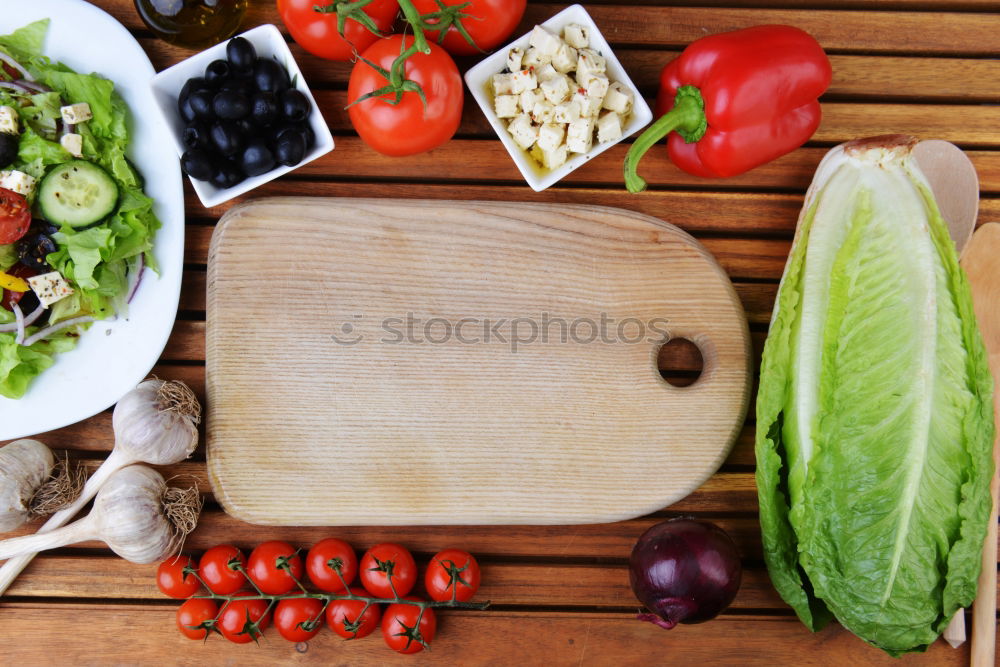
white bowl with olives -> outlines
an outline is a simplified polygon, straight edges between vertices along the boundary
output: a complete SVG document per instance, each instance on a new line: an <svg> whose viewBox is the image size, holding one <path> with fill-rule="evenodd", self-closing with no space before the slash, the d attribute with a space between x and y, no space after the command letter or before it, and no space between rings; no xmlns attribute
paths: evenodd
<svg viewBox="0 0 1000 667"><path fill-rule="evenodd" d="M184 173L188 175L195 191L206 208L216 206L253 189L327 153L334 148L334 142L311 93L281 34L274 25L266 24L212 47L155 75L151 81L152 93L163 119L171 133Z"/></svg>

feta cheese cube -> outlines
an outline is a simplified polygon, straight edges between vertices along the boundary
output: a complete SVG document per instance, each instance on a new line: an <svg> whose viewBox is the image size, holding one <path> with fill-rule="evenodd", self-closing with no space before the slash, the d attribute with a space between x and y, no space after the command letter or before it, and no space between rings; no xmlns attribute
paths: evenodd
<svg viewBox="0 0 1000 667"><path fill-rule="evenodd" d="M537 48L529 47L526 52L522 60L522 68L528 68L533 67L537 68L551 61L551 55L547 55L540 52Z"/></svg>
<svg viewBox="0 0 1000 667"><path fill-rule="evenodd" d="M519 96L515 95L498 95L494 100L495 109L496 113L499 118L512 118L518 115L519 111Z"/></svg>
<svg viewBox="0 0 1000 667"><path fill-rule="evenodd" d="M535 74L538 81L540 83L559 76L561 74L555 69L551 63L547 63L543 65L535 68Z"/></svg>
<svg viewBox="0 0 1000 667"><path fill-rule="evenodd" d="M589 28L578 24L568 24L563 31L563 38L567 44L577 49L587 48L589 45Z"/></svg>
<svg viewBox="0 0 1000 667"><path fill-rule="evenodd" d="M584 86L588 95L603 104L603 100L609 89L609 79L603 74L594 74L589 78Z"/></svg>
<svg viewBox="0 0 1000 667"><path fill-rule="evenodd" d="M69 295L73 294L73 290L59 272L53 271L48 273L27 278L27 281L43 306L48 307Z"/></svg>
<svg viewBox="0 0 1000 667"><path fill-rule="evenodd" d="M589 151L592 145L593 138L594 120L592 117L584 117L576 120L570 123L567 130L567 140L566 144L569 151L579 153L585 153Z"/></svg>
<svg viewBox="0 0 1000 667"><path fill-rule="evenodd" d="M541 89L546 99L554 105L562 102L570 96L571 92L569 78L561 75L559 76L542 82Z"/></svg>
<svg viewBox="0 0 1000 667"><path fill-rule="evenodd" d="M11 134L18 134L19 128L18 114L14 108L9 106L0 106L0 133Z"/></svg>
<svg viewBox="0 0 1000 667"><path fill-rule="evenodd" d="M536 88L536 89L525 91L519 96L519 102L521 110L525 113L531 113L537 103L544 101L544 96L541 90Z"/></svg>
<svg viewBox="0 0 1000 667"><path fill-rule="evenodd" d="M545 123L539 130L537 141L537 146L544 151L552 151L563 143L565 132L563 125L551 123Z"/></svg>
<svg viewBox="0 0 1000 667"><path fill-rule="evenodd" d="M92 119L93 115L89 104L85 102L82 102L60 107L60 111L63 121L68 124L77 124L85 122Z"/></svg>
<svg viewBox="0 0 1000 667"><path fill-rule="evenodd" d="M534 106L530 114L531 120L537 125L539 125L552 122L555 106L544 100L542 100Z"/></svg>
<svg viewBox="0 0 1000 667"><path fill-rule="evenodd" d="M507 63L507 69L511 72L521 71L522 67L522 63L524 55L524 51L519 48L513 48L508 52Z"/></svg>
<svg viewBox="0 0 1000 667"><path fill-rule="evenodd" d="M555 54L562 42L561 38L539 25L535 25L529 39L529 44L543 54L551 57Z"/></svg>
<svg viewBox="0 0 1000 667"><path fill-rule="evenodd" d="M597 129L597 138L599 143L604 143L618 140L622 137L621 117L616 113L611 110L601 115L596 125Z"/></svg>
<svg viewBox="0 0 1000 667"><path fill-rule="evenodd" d="M576 66L577 75L577 79L586 78L595 74L602 74L606 72L606 62L605 58L592 49L580 49L578 52L578 58Z"/></svg>
<svg viewBox="0 0 1000 667"><path fill-rule="evenodd" d="M533 145L537 138L538 134L538 128L532 124L531 120L527 114L521 114L514 118L508 126L508 130L518 145L524 149L528 149Z"/></svg>
<svg viewBox="0 0 1000 667"><path fill-rule="evenodd" d="M82 137L80 134L72 133L65 133L60 139L60 145L68 152L75 157L79 158L83 158L82 149Z"/></svg>
<svg viewBox="0 0 1000 667"><path fill-rule="evenodd" d="M553 122L567 124L581 117L581 110L580 103L574 100L570 100L555 106L552 118Z"/></svg>
<svg viewBox="0 0 1000 667"><path fill-rule="evenodd" d="M549 151L541 150L543 166L549 169L555 169L563 165L567 161L568 155L567 145L563 143Z"/></svg>
<svg viewBox="0 0 1000 667"><path fill-rule="evenodd" d="M35 179L28 174L17 170L9 170L5 171L0 171L0 186L18 193L29 198L35 187Z"/></svg>
<svg viewBox="0 0 1000 667"><path fill-rule="evenodd" d="M599 114L601 107L602 99L594 97L588 94L586 90L577 90L571 99L580 105L580 117L595 117Z"/></svg>
<svg viewBox="0 0 1000 667"><path fill-rule="evenodd" d="M610 84L602 104L602 108L610 110L622 115L626 115L631 109L634 100L633 93L620 82L614 82Z"/></svg>
<svg viewBox="0 0 1000 667"><path fill-rule="evenodd" d="M494 74L492 78L492 87L494 96L495 95L513 94L514 79L514 74L501 73L499 74Z"/></svg>
<svg viewBox="0 0 1000 667"><path fill-rule="evenodd" d="M563 43L552 57L552 65L554 69L561 73L568 73L576 67L578 59L577 50L567 44Z"/></svg>
<svg viewBox="0 0 1000 667"><path fill-rule="evenodd" d="M522 70L511 75L513 77L511 94L519 95L527 90L532 90L538 87L538 83L534 73L530 70Z"/></svg>

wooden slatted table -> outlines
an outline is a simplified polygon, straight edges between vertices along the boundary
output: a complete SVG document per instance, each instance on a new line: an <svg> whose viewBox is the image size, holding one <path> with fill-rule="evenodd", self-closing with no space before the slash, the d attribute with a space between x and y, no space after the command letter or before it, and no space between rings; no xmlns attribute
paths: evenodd
<svg viewBox="0 0 1000 667"><path fill-rule="evenodd" d="M688 497L652 516L616 524L563 527L279 528L251 526L227 517L209 495L199 527L186 544L195 553L225 541L246 548L271 538L306 546L326 536L340 536L360 549L391 539L409 546L423 563L438 548L457 545L479 555L484 569L481 598L494 602L489 612L444 612L432 650L415 658L394 655L378 637L346 644L325 630L307 645L291 645L270 629L260 647L237 646L215 637L205 645L183 639L173 626L176 603L161 596L154 587L154 566L135 566L114 557L98 542L39 556L0 602L0 653L5 664L274 664L284 661L348 664L410 662L452 664L701 664L766 665L898 664L835 625L818 634L808 633L774 591L763 566L755 503L752 415L721 471ZM546 192L533 194L469 97L457 137L434 152L407 158L385 158L368 149L353 132L344 110L349 64L322 61L291 45L338 143L335 152L249 195L255 197L278 194L508 200L589 203L630 208L676 224L698 237L729 272L749 316L757 361L803 193L821 156L831 145L860 136L900 131L953 141L969 151L982 181L981 222L1000 217L1000 1L975 0L732 0L724 8L706 0L688 0L685 7L658 0L610 1L587 7L646 97L655 97L659 69L689 42L705 34L765 23L790 23L811 32L832 56L834 82L823 99L824 121L808 146L741 177L707 182L678 171L655 149L642 164L651 191L639 196L627 196L620 182L625 145L616 147ZM626 562L632 543L647 526L679 513L711 518L733 535L745 559L745 580L733 606L716 621L667 631L633 620L637 605L628 588ZM231 204L205 210L186 184L186 266L178 321L155 374L186 381L204 398L205 260L214 223ZM110 412L71 427L38 436L95 468L112 447ZM191 53L155 40L138 19L130 0L95 0L135 34L159 71ZM968 645L955 651L938 641L927 654L903 658L905 664L967 664ZM698 362L688 350L661 355L661 369L678 378L691 377ZM280 22L272 0L252 0L245 27ZM192 475L208 490L203 450L164 473ZM565 5L530 2L518 35Z"/></svg>

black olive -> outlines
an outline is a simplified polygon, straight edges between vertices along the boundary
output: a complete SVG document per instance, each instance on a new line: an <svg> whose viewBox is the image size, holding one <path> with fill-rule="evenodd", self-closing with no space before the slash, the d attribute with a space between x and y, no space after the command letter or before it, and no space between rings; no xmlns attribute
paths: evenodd
<svg viewBox="0 0 1000 667"><path fill-rule="evenodd" d="M218 86L225 82L230 77L231 69L229 62L225 60L214 60L207 66L205 71L204 80L213 86Z"/></svg>
<svg viewBox="0 0 1000 667"><path fill-rule="evenodd" d="M241 166L244 172L249 176L254 176L262 174L274 168L275 164L275 159L273 154L264 141L260 139L252 139L247 145L243 152L241 159Z"/></svg>
<svg viewBox="0 0 1000 667"><path fill-rule="evenodd" d="M222 84L219 89L220 91L230 91L238 93L247 98L251 98L255 91L252 81L238 78L231 78Z"/></svg>
<svg viewBox="0 0 1000 667"><path fill-rule="evenodd" d="M18 156L19 143L20 137L16 134L0 133L0 167L5 167L11 164Z"/></svg>
<svg viewBox="0 0 1000 667"><path fill-rule="evenodd" d="M307 151L312 148L315 142L315 135L309 122L302 122L297 125L297 129L301 132L305 143L305 147Z"/></svg>
<svg viewBox="0 0 1000 667"><path fill-rule="evenodd" d="M233 120L244 118L248 116L250 110L250 106L248 98L239 92L231 91L221 91L214 96L212 108L215 114L218 118Z"/></svg>
<svg viewBox="0 0 1000 667"><path fill-rule="evenodd" d="M258 92L250 99L250 119L257 125L263 127L271 125L278 116L278 103L274 94L270 92Z"/></svg>
<svg viewBox="0 0 1000 667"><path fill-rule="evenodd" d="M181 102L189 96L193 92L201 90L211 90L212 86L202 77L194 77L187 80L182 88L178 97L178 101Z"/></svg>
<svg viewBox="0 0 1000 667"><path fill-rule="evenodd" d="M37 215L34 215L28 233L31 234L43 234L51 236L58 232L58 227L41 218Z"/></svg>
<svg viewBox="0 0 1000 667"><path fill-rule="evenodd" d="M287 166L293 166L302 161L306 150L305 140L302 134L296 131L289 131L283 133L276 141L274 147L275 158L279 164Z"/></svg>
<svg viewBox="0 0 1000 667"><path fill-rule="evenodd" d="M273 139L276 143L286 133L293 133L301 136L307 151L314 145L315 137L309 122L307 122L292 124L286 124L277 129L273 134Z"/></svg>
<svg viewBox="0 0 1000 667"><path fill-rule="evenodd" d="M211 178L212 184L219 188L229 188L236 185L246 178L238 166L230 161L226 160L216 164Z"/></svg>
<svg viewBox="0 0 1000 667"><path fill-rule="evenodd" d="M179 101L178 108L181 117L184 122L187 123L193 122L197 116L190 102L190 96L188 96Z"/></svg>
<svg viewBox="0 0 1000 667"><path fill-rule="evenodd" d="M215 93L205 90L192 92L189 96L188 101L197 118L210 120L214 118L213 105L213 101Z"/></svg>
<svg viewBox="0 0 1000 667"><path fill-rule="evenodd" d="M236 154L242 149L245 143L245 134L235 123L227 122L215 122L210 129L210 135L212 143L219 153L225 156L231 156Z"/></svg>
<svg viewBox="0 0 1000 667"><path fill-rule="evenodd" d="M285 68L272 59L259 58L256 62L254 69L254 82L258 91L267 92L279 93L289 88L290 84L289 77Z"/></svg>
<svg viewBox="0 0 1000 667"><path fill-rule="evenodd" d="M36 295L33 291L29 290L23 294L22 298L17 302L19 307L25 316L35 311L41 304ZM40 327L44 327L48 322L50 314L52 309L46 308L38 318L33 322L33 326ZM47 265L43 270L48 270Z"/></svg>
<svg viewBox="0 0 1000 667"><path fill-rule="evenodd" d="M202 122L197 121L186 126L182 135L182 141L187 148L203 148L209 145L210 140L208 126Z"/></svg>
<svg viewBox="0 0 1000 667"><path fill-rule="evenodd" d="M227 57L230 63L235 70L243 72L250 71L253 67L257 58L255 48L249 41L242 37L235 37L228 42L226 49Z"/></svg>
<svg viewBox="0 0 1000 667"><path fill-rule="evenodd" d="M281 93L281 113L284 118L292 122L298 122L303 120L309 115L310 107L308 99L297 89L291 88Z"/></svg>
<svg viewBox="0 0 1000 667"><path fill-rule="evenodd" d="M211 158L207 151L199 149L192 149L185 152L181 158L181 162L182 168L185 173L193 178L200 180L208 180L213 177L213 167Z"/></svg>
<svg viewBox="0 0 1000 667"><path fill-rule="evenodd" d="M16 243L16 249L20 263L39 272L44 272L48 271L47 255L57 250L56 244L48 234L39 232L27 235Z"/></svg>

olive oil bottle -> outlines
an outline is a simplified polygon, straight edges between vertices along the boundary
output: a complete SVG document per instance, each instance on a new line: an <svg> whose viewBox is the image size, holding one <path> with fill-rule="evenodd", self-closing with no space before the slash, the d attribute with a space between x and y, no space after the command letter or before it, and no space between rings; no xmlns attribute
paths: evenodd
<svg viewBox="0 0 1000 667"><path fill-rule="evenodd" d="M169 43L189 48L197 49L206 48L230 37L236 33L246 12L248 0L133 0L139 15L148 28L158 37Z"/></svg>

